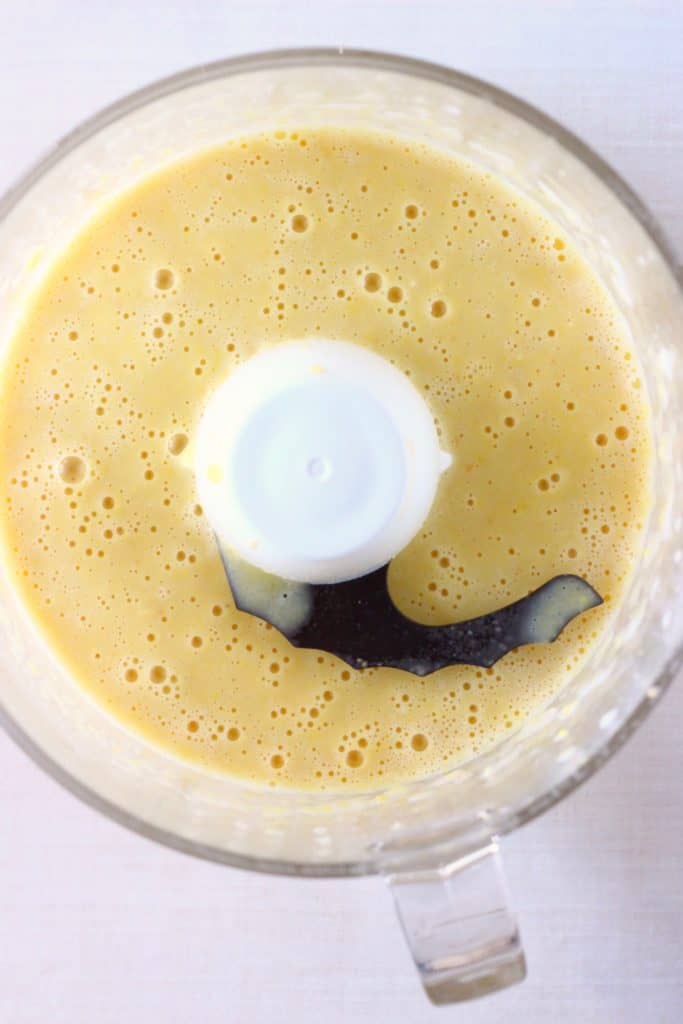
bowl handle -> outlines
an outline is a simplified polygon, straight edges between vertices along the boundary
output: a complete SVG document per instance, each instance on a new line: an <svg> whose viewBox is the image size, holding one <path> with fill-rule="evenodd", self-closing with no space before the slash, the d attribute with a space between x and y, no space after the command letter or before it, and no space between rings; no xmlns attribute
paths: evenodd
<svg viewBox="0 0 683 1024"><path fill-rule="evenodd" d="M510 912L497 839L490 837L483 845L463 851L461 842L441 842L433 846L384 849L380 858L380 868L392 892L400 922L427 995L434 1004L440 1005L464 1001L505 988L523 980L526 973L525 959L515 918Z"/></svg>

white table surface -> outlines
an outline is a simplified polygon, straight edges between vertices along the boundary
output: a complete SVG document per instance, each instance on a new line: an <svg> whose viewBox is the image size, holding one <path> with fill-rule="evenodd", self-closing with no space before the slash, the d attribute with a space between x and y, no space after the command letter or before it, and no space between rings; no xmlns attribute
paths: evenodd
<svg viewBox="0 0 683 1024"><path fill-rule="evenodd" d="M472 1005L433 1010L422 994L397 927L389 895L377 879L313 882L250 875L198 861L154 845L103 819L61 790L4 737L0 738L0 1024L252 1024L296 1018L302 1024L399 1024L439 1018L485 1024L512 1016L525 1024L679 1024L683 1017L683 685L676 686L624 750L572 798L504 842L508 875L525 942L530 974L524 985ZM258 2L231 3L203 0L0 0L0 190L38 154L81 119L122 94L183 67L237 53L288 45L344 45L392 50L451 64L508 88L556 116L595 147L633 184L666 226L680 256L683 252L683 9L680 2L517 2Z"/></svg>

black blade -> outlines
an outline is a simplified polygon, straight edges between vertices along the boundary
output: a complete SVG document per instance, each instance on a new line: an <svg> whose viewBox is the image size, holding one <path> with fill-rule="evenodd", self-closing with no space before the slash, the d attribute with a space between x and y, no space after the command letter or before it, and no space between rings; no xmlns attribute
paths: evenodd
<svg viewBox="0 0 683 1024"><path fill-rule="evenodd" d="M602 603L602 598L583 578L573 575L557 575L527 596L496 611L468 620L444 626L426 626L404 616L394 605L387 586L388 564L363 577L335 584L301 584L273 576L251 566L227 552L219 545L236 607L271 623L296 647L316 649L334 654L356 669L389 665L422 677L448 665L461 664L490 667L511 650L526 644L552 642L577 615Z"/></svg>

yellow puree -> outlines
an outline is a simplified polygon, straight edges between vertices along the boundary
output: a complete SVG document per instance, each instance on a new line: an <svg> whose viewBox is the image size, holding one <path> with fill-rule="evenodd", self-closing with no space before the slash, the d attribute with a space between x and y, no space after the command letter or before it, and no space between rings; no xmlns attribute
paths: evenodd
<svg viewBox="0 0 683 1024"><path fill-rule="evenodd" d="M4 363L0 408L3 555L16 588L46 641L82 686L126 726L181 758L258 782L304 788L369 788L437 771L484 750L547 702L579 666L621 596L636 554L649 500L649 416L636 358L609 297L563 232L537 208L490 174L401 139L334 129L259 136L199 152L152 175L106 205L54 262L29 306ZM393 668L355 672L330 654L296 650L265 623L235 611L211 530L197 502L192 469L192 439L211 389L259 347L314 336L357 342L401 367L428 400L453 461L422 531L391 565L394 599L407 614L434 625L481 614L518 598L559 572L584 574L607 602L577 619L555 644L518 649L489 671L458 665L421 680Z"/></svg>

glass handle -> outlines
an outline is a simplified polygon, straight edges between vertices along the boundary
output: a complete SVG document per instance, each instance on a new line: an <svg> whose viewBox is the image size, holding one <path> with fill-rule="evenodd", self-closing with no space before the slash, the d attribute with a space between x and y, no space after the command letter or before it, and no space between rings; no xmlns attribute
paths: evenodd
<svg viewBox="0 0 683 1024"><path fill-rule="evenodd" d="M486 844L464 853L449 845L403 851L385 851L381 861L382 872L391 889L400 921L427 995L434 1004L440 1005L467 1000L507 987L524 979L526 972L525 959L516 922L510 911L497 841L491 838Z"/></svg>

